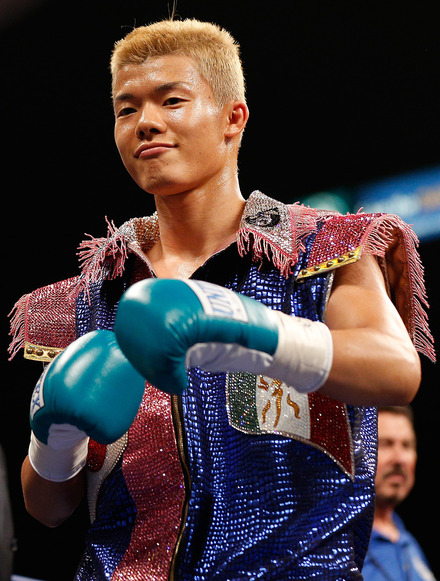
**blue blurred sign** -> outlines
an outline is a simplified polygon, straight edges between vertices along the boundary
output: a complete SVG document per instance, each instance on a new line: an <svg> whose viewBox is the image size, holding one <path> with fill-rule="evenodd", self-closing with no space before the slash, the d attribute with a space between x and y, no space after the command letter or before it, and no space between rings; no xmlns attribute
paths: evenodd
<svg viewBox="0 0 440 581"><path fill-rule="evenodd" d="M352 205L350 192L344 189L340 188L336 190L316 192L300 198L300 202L307 206L319 209L323 209L333 211L337 211L343 214L348 212L352 212Z"/></svg>
<svg viewBox="0 0 440 581"><path fill-rule="evenodd" d="M412 225L420 240L440 236L440 167L430 169L393 177L388 179L363 186L357 189L356 204L357 208L362 207L364 212L385 212L399 215L404 221Z"/></svg>

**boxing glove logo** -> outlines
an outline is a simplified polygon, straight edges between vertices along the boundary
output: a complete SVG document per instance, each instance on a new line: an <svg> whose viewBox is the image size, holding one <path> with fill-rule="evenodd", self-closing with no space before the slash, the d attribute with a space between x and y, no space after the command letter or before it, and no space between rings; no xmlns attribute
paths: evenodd
<svg viewBox="0 0 440 581"><path fill-rule="evenodd" d="M41 409L44 405L43 386L44 380L48 371L49 367L48 365L47 367L40 377L35 387L31 398L30 411L30 417L31 421L33 420L35 413Z"/></svg>
<svg viewBox="0 0 440 581"><path fill-rule="evenodd" d="M248 322L248 317L243 303L237 295L229 289L202 281L186 280L184 282L193 290L199 299L206 315L228 318L244 322Z"/></svg>

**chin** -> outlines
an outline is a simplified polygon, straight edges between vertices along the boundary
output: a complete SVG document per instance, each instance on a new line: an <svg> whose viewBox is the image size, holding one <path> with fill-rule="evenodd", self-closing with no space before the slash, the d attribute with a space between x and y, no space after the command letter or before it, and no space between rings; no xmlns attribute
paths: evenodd
<svg viewBox="0 0 440 581"><path fill-rule="evenodd" d="M174 182L165 181L160 181L162 182L150 180L152 181L144 182L137 181L137 184L146 192L155 196L164 197L170 196L182 193L186 191L186 187L181 184L177 184Z"/></svg>

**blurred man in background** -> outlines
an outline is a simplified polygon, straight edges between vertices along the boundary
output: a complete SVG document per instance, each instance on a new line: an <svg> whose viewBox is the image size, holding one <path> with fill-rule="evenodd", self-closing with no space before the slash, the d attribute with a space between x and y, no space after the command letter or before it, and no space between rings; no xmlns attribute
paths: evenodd
<svg viewBox="0 0 440 581"><path fill-rule="evenodd" d="M9 581L11 577L12 569L14 540L13 535L13 529L12 514L9 495L7 474L6 461L2 447L0 445L0 581Z"/></svg>
<svg viewBox="0 0 440 581"><path fill-rule="evenodd" d="M415 539L406 529L402 521L395 512L396 507L406 498L414 486L417 455L413 415L411 407L379 407L378 422L378 449L377 472L375 481L376 493L376 504L372 536L363 571L365 581L429 581L435 580L423 551Z"/></svg>

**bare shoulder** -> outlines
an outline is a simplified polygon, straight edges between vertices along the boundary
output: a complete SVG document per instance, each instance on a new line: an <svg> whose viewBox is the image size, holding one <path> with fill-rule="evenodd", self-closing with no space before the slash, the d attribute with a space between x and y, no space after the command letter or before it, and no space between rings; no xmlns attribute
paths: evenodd
<svg viewBox="0 0 440 581"><path fill-rule="evenodd" d="M394 336L408 335L406 329L400 316L390 298L387 291L387 286L380 266L376 258L370 255L364 255L358 262L341 268L336 271L332 290L327 309L326 322L330 329L365 328L375 329Z"/></svg>
<svg viewBox="0 0 440 581"><path fill-rule="evenodd" d="M363 255L359 261L336 270L333 287L333 291L344 285L356 286L360 288L364 288L386 293L386 286L383 274L376 257L371 255Z"/></svg>

